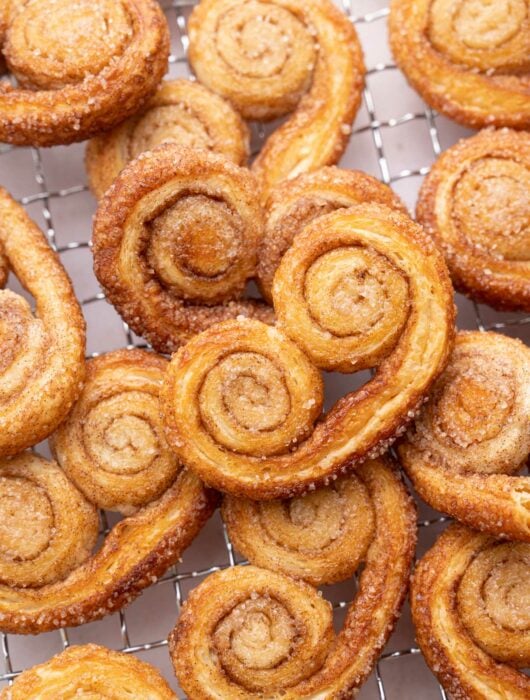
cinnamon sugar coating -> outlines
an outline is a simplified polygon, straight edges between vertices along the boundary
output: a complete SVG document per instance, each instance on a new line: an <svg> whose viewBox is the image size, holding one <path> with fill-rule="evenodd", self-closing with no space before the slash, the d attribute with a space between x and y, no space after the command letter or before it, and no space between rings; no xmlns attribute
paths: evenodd
<svg viewBox="0 0 530 700"><path fill-rule="evenodd" d="M293 111L289 119L271 135L252 166L261 183L264 199L273 186L281 181L338 161L347 143L354 117L360 103L365 69L360 45L352 22L329 0L264 0L249 2L238 0L202 0L192 13L189 23L190 50L189 60L200 81L229 100L245 118L265 120Z"/></svg>
<svg viewBox="0 0 530 700"><path fill-rule="evenodd" d="M454 308L452 290L442 257L428 236L405 215L381 205L367 204L336 211L311 222L297 235L275 274L273 297L278 320L275 329L247 318L218 324L194 337L173 356L165 376L161 400L168 442L180 459L207 483L229 494L257 499L286 498L326 482L331 477L369 457L383 452L414 416L432 384L445 367L453 342ZM378 367L374 378L363 387L344 397L321 419L322 384L317 368L351 372L368 367Z"/></svg>
<svg viewBox="0 0 530 700"><path fill-rule="evenodd" d="M332 626L331 606L313 587L282 572L286 569L274 559L269 560L269 569L250 566L231 568L208 576L188 597L176 626L169 639L171 657L180 683L191 700L209 700L220 697L239 699L263 698L277 700L350 698L367 678L393 629L406 593L416 539L415 508L397 474L384 460L367 461L359 470L359 477L365 485L373 506L372 528L367 550L360 557L364 563L357 590L350 605L341 631L335 636Z"/></svg>
<svg viewBox="0 0 530 700"><path fill-rule="evenodd" d="M418 564L411 585L411 605L418 643L428 664L446 690L454 700L482 700L496 697L523 700L530 695L530 678L516 669L530 664L530 624L528 598L530 589L530 545L503 541L458 525L453 525L446 530Z"/></svg>
<svg viewBox="0 0 530 700"><path fill-rule="evenodd" d="M530 450L529 418L530 414L530 349L518 340L490 332L462 332L457 335L456 345L447 368L433 388L429 400L416 422L398 448L400 459L419 494L431 505L470 526L497 535L530 542L530 477L516 473L525 466Z"/></svg>
<svg viewBox="0 0 530 700"><path fill-rule="evenodd" d="M460 142L442 154L423 183L417 206L417 216L419 221L443 249L456 288L475 300L487 303L498 309L530 311L530 134L506 129L496 130L488 129Z"/></svg>
<svg viewBox="0 0 530 700"><path fill-rule="evenodd" d="M93 644L80 646L72 646L45 662L25 671L17 677L13 684L0 692L0 700L27 700L38 697L42 700L54 700L78 697L107 698L114 700L126 700L133 697L154 700L176 700L176 696L158 671L154 667L132 655L119 652Z"/></svg>
<svg viewBox="0 0 530 700"><path fill-rule="evenodd" d="M166 70L169 51L169 33L163 13L155 0L73 0L29 0L20 3L12 0L0 24L0 36L4 28L3 52L8 66L18 80L17 88L6 81L0 83L0 140L19 145L48 146L80 141L114 126L138 110L151 97Z"/></svg>
<svg viewBox="0 0 530 700"><path fill-rule="evenodd" d="M491 2L484 0L392 0L389 22L390 43L395 60L411 84L429 105L458 122L474 128L491 126L527 129L530 124L530 20L527 0L498 0Z"/></svg>
<svg viewBox="0 0 530 700"><path fill-rule="evenodd" d="M246 282L255 274L257 251L263 235L263 217L257 196L257 182L249 171L236 165L221 155L167 143L141 155L123 170L100 203L94 222L93 238L94 270L109 299L132 329L144 337L160 352L173 352L195 334L218 322L241 315L272 322L273 311L261 301L242 298Z"/></svg>
<svg viewBox="0 0 530 700"><path fill-rule="evenodd" d="M0 468L1 479L6 480L6 490L0 493L0 512L7 515L0 529L0 631L18 634L34 634L93 621L119 610L128 604L178 560L182 552L191 542L215 508L216 498L192 473L182 469L175 480L161 496L114 526L96 553L90 554L97 531L97 517L95 508L89 505L64 474L51 478L59 468L48 464L50 475L34 476L35 469L43 462L28 453ZM41 549L39 567L32 581L28 581L27 567L20 557L35 555L36 548ZM13 514L13 498L19 494L21 512ZM26 469L26 486L21 487L19 471ZM73 493L74 498L68 505L68 499ZM13 563L13 555L20 561ZM40 568L44 562L48 569Z"/></svg>
<svg viewBox="0 0 530 700"><path fill-rule="evenodd" d="M97 136L88 143L86 154L86 164L90 186L96 197L101 198L125 165L146 150L151 150L164 142L172 142L194 148L203 148L210 151L221 153L238 165L246 165L249 151L249 130L239 115L226 101L197 82L180 79L163 82L144 110L131 117L110 132Z"/></svg>
<svg viewBox="0 0 530 700"><path fill-rule="evenodd" d="M10 290L0 290L0 456L13 455L46 439L65 417L81 391L85 373L85 323L70 281L56 253L52 251L44 235L19 204L14 201L5 190L0 189L0 245L6 261L21 284L34 297L36 309L34 314L27 300Z"/></svg>
<svg viewBox="0 0 530 700"><path fill-rule="evenodd" d="M5 585L34 588L60 580L88 558L95 545L98 533L99 522L95 507L86 500L55 463L47 461L35 454L24 452L14 458L0 460L0 582Z"/></svg>

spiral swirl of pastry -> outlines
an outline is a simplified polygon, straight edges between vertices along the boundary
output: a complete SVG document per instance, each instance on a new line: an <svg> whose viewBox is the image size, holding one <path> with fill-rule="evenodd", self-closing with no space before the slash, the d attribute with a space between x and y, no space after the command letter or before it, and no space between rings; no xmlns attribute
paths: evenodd
<svg viewBox="0 0 530 700"><path fill-rule="evenodd" d="M425 180L421 190L417 208L418 220L443 248L455 287L472 298L502 309L530 311L530 133L502 129L497 131L485 130L473 137L461 141L441 156Z"/></svg>
<svg viewBox="0 0 530 700"><path fill-rule="evenodd" d="M85 324L70 281L56 254L50 248L43 234L20 206L0 187L0 244L11 269L22 285L34 298L36 306L35 316L25 298L9 290L0 290L0 456L14 455L46 438L65 417L81 390L85 372Z"/></svg>
<svg viewBox="0 0 530 700"><path fill-rule="evenodd" d="M36 587L59 580L88 558L96 542L99 524L96 509L89 504L56 464L29 453L23 453L16 458L0 460L0 584L23 587Z"/></svg>
<svg viewBox="0 0 530 700"><path fill-rule="evenodd" d="M419 645L429 665L447 691L456 700L503 698L509 700L524 700L530 696L530 679L515 668L530 665L530 544L504 542L458 525L453 525L446 530L420 562L413 578L411 594L412 613Z"/></svg>
<svg viewBox="0 0 530 700"><path fill-rule="evenodd" d="M329 485L290 499L278 501L255 501L226 496L223 501L222 514L232 543L242 554L254 564L300 578L315 586L345 580L355 572L374 536L374 512L369 493L360 472L337 480Z"/></svg>
<svg viewBox="0 0 530 700"><path fill-rule="evenodd" d="M255 320L243 319L220 324L195 337L172 358L160 397L168 441L184 464L195 470L206 483L234 495L262 499L290 497L367 457L382 452L414 415L432 383L444 368L452 348L454 315L452 290L442 257L424 231L404 215L381 205L370 204L339 210L311 222L297 236L276 272L273 295L279 324L273 329ZM315 426L321 410L321 380L314 366L345 371L378 366L376 376L361 389L342 398Z"/></svg>
<svg viewBox="0 0 530 700"><path fill-rule="evenodd" d="M8 67L18 80L18 88L5 81L0 86L0 140L20 145L48 146L82 140L96 133L113 127L138 110L155 91L166 69L169 52L169 32L160 6L153 0L75 0L29 0L23 3L8 3L16 9L7 16L3 51Z"/></svg>
<svg viewBox="0 0 530 700"><path fill-rule="evenodd" d="M110 132L97 136L88 143L86 155L86 163L90 187L96 197L101 198L127 163L145 151L152 149L164 142L173 142L194 148L202 148L222 154L239 165L245 165L249 154L249 132L245 124L229 103L197 82L180 79L163 83L143 113L130 118Z"/></svg>
<svg viewBox="0 0 530 700"><path fill-rule="evenodd" d="M50 438L51 447L59 464L86 497L101 508L120 511L129 514L158 497L164 492L176 477L179 467L176 457L166 444L159 408L159 391L167 362L163 357L140 350L118 350L96 358L87 362L87 379L81 396L66 420Z"/></svg>
<svg viewBox="0 0 530 700"><path fill-rule="evenodd" d="M460 123L476 128L490 125L526 129L530 123L530 16L528 0L392 0L389 24L390 44L397 63L411 84L431 106Z"/></svg>
<svg viewBox="0 0 530 700"><path fill-rule="evenodd" d="M57 466L47 463L45 471L40 460L35 467L34 456L26 453L12 461L7 461L0 471L0 517L0 630L8 633L35 634L68 626L74 626L99 619L127 605L170 566L175 563L213 511L216 503L215 494L207 491L195 476L183 470L163 495L113 527L99 550L93 556L88 556L97 531L96 511L85 503L84 499ZM69 506L65 505L65 498L56 494L63 481L77 500ZM64 521L73 512L79 524ZM32 559L36 568L33 581L29 572ZM57 539L65 532L64 545ZM20 471L13 471L12 464L18 469L21 462Z"/></svg>
<svg viewBox="0 0 530 700"><path fill-rule="evenodd" d="M457 337L456 345L448 367L433 388L430 401L398 449L401 461L419 494L432 506L477 529L530 542L530 478L512 475L525 465L530 449L530 349L518 340L494 333L460 332Z"/></svg>
<svg viewBox="0 0 530 700"><path fill-rule="evenodd" d="M396 194L388 187L375 178L360 171L344 170L332 166L323 168L282 183L272 190L265 206L265 232L258 256L257 279L262 293L267 302L272 303L272 286L274 275L283 256L290 246L298 232L308 223L314 219L340 208L345 208L365 202L376 202L406 212L405 208Z"/></svg>
<svg viewBox="0 0 530 700"><path fill-rule="evenodd" d="M270 137L253 165L254 171L262 183L264 197L277 182L338 161L347 143L353 119L360 103L364 67L361 48L353 24L328 0L202 0L191 16L189 24L190 62L200 81L230 101L245 118L267 120L295 110L291 117Z"/></svg>
<svg viewBox="0 0 530 700"><path fill-rule="evenodd" d="M146 152L127 165L101 201L95 218L93 234L94 270L109 299L133 330L144 337L160 352L172 352L194 335L217 322L242 315L273 322L272 310L262 302L241 298L247 279L254 276L258 249L263 233L263 217L256 195L257 184L251 173L219 155L172 144L163 144L153 151Z"/></svg>
<svg viewBox="0 0 530 700"><path fill-rule="evenodd" d="M371 497L373 530L367 551L362 556L365 562L355 597L349 608L342 630L336 637L332 629L331 606L308 584L281 573L289 566L283 558L281 566L274 556L269 560L270 570L253 566L233 568L211 575L192 592L183 608L181 617L170 637L170 651L178 679L190 700L209 700L215 698L261 698L271 700L350 698L366 679L391 633L405 596L416 539L416 523L414 506L396 472L381 460L373 460L360 466L359 477Z"/></svg>
<svg viewBox="0 0 530 700"><path fill-rule="evenodd" d="M40 700L66 700L77 698L119 700L129 700L133 698L153 700L176 700L176 696L156 668L132 655L115 651L93 644L80 646L72 646L46 662L25 671L17 677L12 686L0 692L0 700L30 700L36 698Z"/></svg>

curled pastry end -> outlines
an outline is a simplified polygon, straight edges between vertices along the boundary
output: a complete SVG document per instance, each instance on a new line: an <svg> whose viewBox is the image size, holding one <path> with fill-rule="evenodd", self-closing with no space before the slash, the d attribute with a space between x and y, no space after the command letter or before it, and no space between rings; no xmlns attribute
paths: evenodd
<svg viewBox="0 0 530 700"><path fill-rule="evenodd" d="M266 300L272 303L272 287L274 275L283 256L291 245L296 235L311 221L330 212L358 204L371 202L383 204L407 213L406 208L392 189L373 177L360 171L346 170L331 165L281 183L272 190L267 200L265 208L265 230L258 256L257 280L261 291Z"/></svg>
<svg viewBox="0 0 530 700"><path fill-rule="evenodd" d="M258 249L263 233L263 216L256 197L257 184L252 174L220 155L164 143L153 151L146 152L126 166L100 203L94 224L93 245L95 273L111 301L134 331L143 336L160 352L172 352L194 335L217 322L238 316L255 317L270 323L273 319L272 310L262 302L242 298L247 279L254 275Z"/></svg>
<svg viewBox="0 0 530 700"><path fill-rule="evenodd" d="M289 4L269 0L249 3L238 0L202 0L191 16L189 24L190 46L190 61L201 82L228 99L248 119L271 119L294 110L292 115L268 140L252 167L263 185L263 196L277 183L301 173L337 162L345 147L351 131L351 124L359 105L365 69L360 45L353 24L328 0L290 0Z"/></svg>
<svg viewBox="0 0 530 700"><path fill-rule="evenodd" d="M506 129L497 130L487 129L468 139L463 139L440 157L423 183L417 206L418 220L442 247L456 288L477 301L485 302L498 309L530 311L530 134Z"/></svg>
<svg viewBox="0 0 530 700"><path fill-rule="evenodd" d="M96 137L89 142L86 153L86 166L91 189L97 198L101 198L120 172L129 161L165 142L170 142L220 153L239 165L245 165L249 154L249 130L239 115L226 101L197 82L180 79L164 82L142 112L130 118L111 131Z"/></svg>
<svg viewBox="0 0 530 700"><path fill-rule="evenodd" d="M431 106L460 123L475 128L491 125L525 129L530 122L530 19L527 0L499 0L493 3L481 0L392 0L389 22L390 44L397 63L411 84Z"/></svg>
<svg viewBox="0 0 530 700"><path fill-rule="evenodd" d="M140 350L118 350L88 361L86 382L80 397L70 414L50 439L51 448L57 460L66 473L83 493L98 507L129 514L161 495L175 479L180 467L176 457L166 444L159 410L159 391L167 362L163 357Z"/></svg>
<svg viewBox="0 0 530 700"><path fill-rule="evenodd" d="M125 606L175 562L215 509L216 499L195 476L183 470L161 496L114 526L97 552L92 554L98 531L98 520L96 507L89 503L58 465L29 453L23 453L17 457L0 462L0 631L18 634L34 634L99 619Z"/></svg>
<svg viewBox="0 0 530 700"><path fill-rule="evenodd" d="M413 577L411 593L412 614L420 647L429 665L447 691L455 698L509 697L518 700L526 699L530 692L530 679L515 669L530 664L530 622L528 601L530 586L530 544L504 542L458 525L454 525L447 529L420 562Z"/></svg>
<svg viewBox="0 0 530 700"><path fill-rule="evenodd" d="M96 133L113 127L138 110L154 92L166 69L169 52L169 32L162 10L154 0L83 0L73 3L62 0L30 0L19 3L8 2L9 9L4 25L3 53L8 67L18 80L17 88L4 81L0 86L0 140L20 145L49 146L83 140Z"/></svg>
<svg viewBox="0 0 530 700"><path fill-rule="evenodd" d="M131 697L144 697L153 700L176 700L176 696L161 675L154 667L130 654L126 654L93 644L80 646L72 646L49 660L23 672L10 687L0 692L0 700L27 700L37 697L43 700L80 696L99 697L111 697L121 700Z"/></svg>
<svg viewBox="0 0 530 700"><path fill-rule="evenodd" d="M34 314L26 299L9 290L0 290L0 456L13 455L45 439L65 417L80 392L85 373L85 324L70 281L56 254L52 251L43 234L20 206L4 190L0 189L0 246L5 260L24 288L33 296L36 308Z"/></svg>
<svg viewBox="0 0 530 700"><path fill-rule="evenodd" d="M470 526L497 535L530 541L530 485L528 476L513 475L525 465L530 451L530 436L528 430L528 417L530 413L530 350L518 340L494 333L460 332L448 366L433 388L430 399L416 422L398 448L400 460L420 495L431 505Z"/></svg>
<svg viewBox="0 0 530 700"><path fill-rule="evenodd" d="M262 498L286 497L321 483L347 466L383 451L414 414L431 385L444 368L452 348L454 316L452 290L443 259L428 236L406 216L381 205L370 204L340 210L314 220L297 235L275 274L273 294L278 320L277 328L269 328L258 321L241 319L213 327L193 339L173 357L165 377L161 400L169 443L186 465L197 471L207 483L235 495ZM348 372L377 365L377 374L365 387L344 397L315 425L321 410L321 380L315 367ZM216 425L221 415L223 430ZM384 408L390 399L393 409Z"/></svg>
<svg viewBox="0 0 530 700"><path fill-rule="evenodd" d="M221 694L226 697L303 699L349 697L359 688L368 676L391 632L405 596L416 539L416 519L414 506L396 472L383 459L365 462L356 476L337 482L337 488L313 492L307 497L275 504L263 504L258 532L253 531L250 522L239 523L240 514L246 520L252 505L229 499L224 508L231 534L237 532L236 544L242 541L253 565L233 568L211 575L193 591L184 605L181 616L170 638L170 652L179 681L191 700L210 700ZM359 579L358 589L339 635L333 633L330 605L303 578L317 582L326 580L339 559L347 560L347 551L365 564ZM359 551L353 554L349 516L336 507L336 497L343 499L341 505L358 503L359 495L352 495L360 487L369 521ZM340 578L350 576L352 568L345 569L339 562ZM277 512L276 508L291 508L291 518ZM308 528L304 537L302 518ZM332 544L335 532L338 547ZM259 546L263 533L266 540Z"/></svg>

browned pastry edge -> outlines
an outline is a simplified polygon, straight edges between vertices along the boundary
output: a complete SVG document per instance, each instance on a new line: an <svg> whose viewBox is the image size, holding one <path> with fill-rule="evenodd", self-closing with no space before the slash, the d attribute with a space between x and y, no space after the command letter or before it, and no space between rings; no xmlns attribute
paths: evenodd
<svg viewBox="0 0 530 700"><path fill-rule="evenodd" d="M101 201L94 220L93 237L94 271L108 298L132 329L147 340L158 352L167 353L173 352L194 335L220 321L241 316L260 319L270 324L274 318L272 309L262 301L251 299L236 299L208 306L169 295L156 280L148 279L143 289L131 289L118 273L124 228L132 221L135 226L138 222L133 219L138 205L149 195L156 195L157 189L164 192L164 204L168 198L167 185L175 180L174 192L184 196L216 191L211 201L223 202L223 186L228 194L239 188L242 205L248 208L250 202L258 219L251 224L261 229L260 209L255 196L257 185L247 169L239 168L222 156L204 151L197 151L174 144L163 144L152 151L146 152L125 167ZM148 274L143 270L144 280ZM247 262L252 256L246 255Z"/></svg>
<svg viewBox="0 0 530 700"><path fill-rule="evenodd" d="M484 549L495 542L494 538L455 524L447 529L420 561L413 576L410 595L412 615L420 648L429 666L453 700L526 700L530 693L530 678L506 664L497 662L475 643L464 626L457 609L457 591L464 573L476 556Z"/></svg>
<svg viewBox="0 0 530 700"><path fill-rule="evenodd" d="M0 691L0 700L30 700L30 698L44 700L67 700L75 697L112 698L116 700L126 700L134 697L140 700L176 700L176 696L156 668L132 655L91 644L71 646L50 659L28 669L18 676L12 685Z"/></svg>
<svg viewBox="0 0 530 700"><path fill-rule="evenodd" d="M445 371L431 390L430 399L397 448L401 464L420 496L434 508L455 518L470 527L501 537L530 542L530 476L516 473L525 466L530 450L530 434L528 430L530 375L530 349L517 339L491 332L466 331L458 333L453 354Z"/></svg>
<svg viewBox="0 0 530 700"><path fill-rule="evenodd" d="M247 3L240 0L202 0L194 9L189 22L190 49L189 59L200 81L231 101L246 119L269 120L292 111L289 119L269 137L252 167L261 182L264 199L274 185L301 173L336 163L345 148L351 133L351 125L360 103L365 71L362 51L355 28L349 19L331 0L270 0L260 3ZM259 48L254 52L253 44L260 41Z"/></svg>
<svg viewBox="0 0 530 700"><path fill-rule="evenodd" d="M190 472L184 470L161 498L142 509L135 515L120 521L107 536L100 550L64 580L35 590L17 589L0 586L0 628L3 632L19 634L34 634L70 626L76 626L99 619L128 605L148 586L153 584L179 557L211 515L217 502L217 494L204 488L201 482ZM157 527L161 529L152 549L147 552L141 551L149 537L153 537ZM163 525L164 518L174 519L167 525Z"/></svg>
<svg viewBox="0 0 530 700"><path fill-rule="evenodd" d="M419 195L416 212L418 220L443 250L456 289L476 301L486 303L499 310L530 311L530 259L525 261L512 261L494 256L491 251L460 239L457 222L453 218L453 199L454 191L460 180L474 164L485 158L496 158L513 162L527 168L530 173L530 134L506 129L497 130L485 129L474 136L460 141L441 155L423 182ZM530 213L530 194L526 194L529 200L527 206ZM453 183L450 191L446 190L449 182ZM505 210L504 215L509 217L510 212ZM445 223L441 224L442 215Z"/></svg>
<svg viewBox="0 0 530 700"><path fill-rule="evenodd" d="M153 0L122 0L132 22L134 36L119 59L109 64L97 75L86 77L83 82L54 90L31 90L16 88L6 81L0 83L0 140L17 145L49 146L81 141L97 133L111 128L138 110L152 95L166 70L169 51L169 32L165 18L159 4Z"/></svg>
<svg viewBox="0 0 530 700"><path fill-rule="evenodd" d="M85 374L85 322L70 280L57 255L50 247L44 235L19 204L4 189L0 188L0 247L3 257L21 284L34 298L36 308L34 314L27 301L10 290L0 291L0 326L2 330L0 386L6 385L1 396L0 427L0 456L13 455L46 439L65 417L80 393Z"/></svg>
<svg viewBox="0 0 530 700"><path fill-rule="evenodd" d="M517 129L527 129L530 124L530 75L490 75L453 63L431 45L428 35L428 24L432 0L392 0L390 8L389 25L390 44L395 60L412 86L430 106L463 125L475 128L491 125L500 127L505 126Z"/></svg>
<svg viewBox="0 0 530 700"><path fill-rule="evenodd" d="M85 160L90 188L97 198L101 198L122 169L132 158L130 151L130 141L136 129L153 110L172 106L185 112L205 130L211 140L210 144L205 143L204 147L215 152L222 153L239 165L245 165L249 151L249 130L245 123L229 103L197 82L181 79L164 81L154 96L140 113L134 115L111 131L95 137L87 144ZM175 142L170 136L168 140Z"/></svg>
<svg viewBox="0 0 530 700"><path fill-rule="evenodd" d="M267 302L272 303L272 284L275 272L283 256L292 243L298 232L313 219L337 209L351 206L362 203L375 202L408 213L406 208L396 193L389 187L374 177L358 170L343 169L330 165L308 173L302 174L291 180L284 181L272 189L265 204L265 230L262 244L258 254L257 280L262 293Z"/></svg>
<svg viewBox="0 0 530 700"><path fill-rule="evenodd" d="M273 666L270 687L252 692L246 686L240 690L236 679L220 667L212 644L206 652L201 640L218 621L222 624L228 615L225 606L232 590L223 581L237 576L237 570L231 569L212 574L191 593L183 607L180 619L169 638L170 652L177 676L191 700L212 700L219 697L229 697L233 700L249 700L254 697L270 700L311 700L347 700L365 682L393 629L407 591L417 532L415 507L399 475L384 458L367 462L358 469L373 499L376 529L373 541L368 549L365 566L360 576L357 592L349 608L342 629L336 637L319 669L308 673L309 665L299 671L301 679L282 688L281 666L275 679ZM259 599L259 592L252 589L252 581L247 582L253 571L259 574L263 599L275 602L274 587L284 581L287 589L296 590L296 584L302 597L308 585L283 574L252 566L242 569L240 576L243 592L248 589L250 601ZM233 594L234 606L246 597L238 591L236 577ZM292 601L293 614L296 619L296 601ZM269 575L270 591L263 583ZM284 589L279 603L285 606Z"/></svg>

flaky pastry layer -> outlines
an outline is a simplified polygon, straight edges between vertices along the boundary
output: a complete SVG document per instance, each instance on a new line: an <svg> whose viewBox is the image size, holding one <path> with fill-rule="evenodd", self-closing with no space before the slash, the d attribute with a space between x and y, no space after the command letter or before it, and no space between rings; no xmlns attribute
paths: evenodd
<svg viewBox="0 0 530 700"><path fill-rule="evenodd" d="M0 140L19 145L49 146L83 140L97 133L113 127L138 110L152 95L166 70L169 51L169 31L162 11L156 0L75 0L27 0L27 2L9 2L10 10L5 26L3 50L8 66L18 80L17 88L7 81L0 83Z"/></svg>
<svg viewBox="0 0 530 700"><path fill-rule="evenodd" d="M456 345L446 370L433 387L430 398L416 422L398 448L400 460L418 492L433 507L452 516L471 527L501 536L530 541L530 477L515 473L525 465L530 451L529 419L530 413L530 349L519 340L489 332L462 332L457 335Z"/></svg>
<svg viewBox="0 0 530 700"><path fill-rule="evenodd" d="M222 154L239 165L245 165L249 154L249 130L239 115L226 101L197 82L180 79L164 82L142 112L131 117L110 132L97 136L88 143L86 154L86 166L91 189L97 198L101 198L125 165L144 151L150 150L164 142L172 142L195 148L201 148Z"/></svg>
<svg viewBox="0 0 530 700"><path fill-rule="evenodd" d="M215 698L320 699L351 698L366 679L393 629L408 586L409 572L416 541L415 509L396 472L382 459L366 462L359 470L359 475L372 500L374 528L356 593L347 613L344 624L338 635L333 633L331 607L312 586L284 574L273 558L269 562L271 570L253 566L233 568L211 575L190 594L175 629L170 637L170 651L179 681L191 700L211 700Z"/></svg>
<svg viewBox="0 0 530 700"><path fill-rule="evenodd" d="M174 480L180 468L177 458L167 445L160 416L159 392L167 362L162 356L136 349L125 349L108 353L88 361L86 382L80 397L67 418L50 438L50 446L61 467L89 500L101 508L130 514L163 494Z"/></svg>
<svg viewBox="0 0 530 700"><path fill-rule="evenodd" d="M455 287L473 299L487 303L498 309L530 311L530 134L506 129L496 130L488 129L460 142L442 154L423 183L417 206L417 219L443 248Z"/></svg>
<svg viewBox="0 0 530 700"><path fill-rule="evenodd" d="M390 44L396 61L410 83L430 105L452 119L470 127L479 128L490 125L526 129L530 124L530 30L527 0L489 2L475 0L392 0L389 22Z"/></svg>
<svg viewBox="0 0 530 700"><path fill-rule="evenodd" d="M115 651L93 644L80 646L72 646L49 660L23 672L10 687L4 689L0 694L0 700L29 700L37 697L41 700L54 700L88 696L92 698L104 698L108 700L127 700L131 698L154 700L176 700L176 696L158 671L151 665L131 655Z"/></svg>
<svg viewBox="0 0 530 700"><path fill-rule="evenodd" d="M433 382L445 367L453 342L454 308L452 290L442 256L423 230L402 213L374 203L340 210L314 220L297 235L275 274L273 295L278 321L275 329L247 318L215 325L189 341L171 360L160 397L168 441L181 460L212 486L234 495L260 499L285 498L304 491L372 455L382 453L414 415ZM378 367L375 377L360 389L345 396L322 418L322 382L316 367L350 372L369 367Z"/></svg>
<svg viewBox="0 0 530 700"><path fill-rule="evenodd" d="M431 669L454 700L523 700L530 695L530 679L514 667L527 665L530 661L530 624L528 604L528 593L530 562L530 548L528 544L498 541L489 536L454 524L446 530L419 563L413 578L411 590L411 605L418 643Z"/></svg>
<svg viewBox="0 0 530 700"><path fill-rule="evenodd" d="M269 137L253 165L253 170L260 180L265 198L273 186L281 181L338 161L348 141L352 122L360 103L365 69L360 44L352 22L329 0L266 0L250 3L239 0L202 0L192 13L189 24L190 62L200 81L227 99L248 119L271 119L294 110L289 119Z"/></svg>
<svg viewBox="0 0 530 700"><path fill-rule="evenodd" d="M56 253L52 251L44 235L19 204L4 190L0 188L0 247L10 268L24 288L31 294L35 301L35 314L25 298L9 290L0 290L0 456L14 455L46 438L66 416L81 390L85 374L85 323L70 281Z"/></svg>

